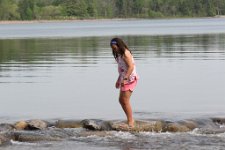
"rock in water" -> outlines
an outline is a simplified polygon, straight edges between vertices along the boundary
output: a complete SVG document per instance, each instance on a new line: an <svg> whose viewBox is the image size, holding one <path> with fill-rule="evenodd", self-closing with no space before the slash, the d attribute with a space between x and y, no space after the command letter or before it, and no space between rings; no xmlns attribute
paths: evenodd
<svg viewBox="0 0 225 150"><path fill-rule="evenodd" d="M137 120L136 119L134 128L129 128L125 122L126 121L121 121L113 122L112 124L112 128L113 130L122 131L140 132L144 131L148 131L153 132L151 131L157 132L161 132L163 128L164 124L164 122L159 120Z"/></svg>
<svg viewBox="0 0 225 150"><path fill-rule="evenodd" d="M14 125L17 130L42 130L47 128L48 126L48 125L45 121L39 120L30 120L28 121L20 121L16 123L14 124L16 125Z"/></svg>
<svg viewBox="0 0 225 150"><path fill-rule="evenodd" d="M193 130L198 127L197 123L191 120L185 120L177 122L182 125L187 127L188 129Z"/></svg>
<svg viewBox="0 0 225 150"><path fill-rule="evenodd" d="M41 120L31 120L27 122L28 124L27 129L30 130L42 130L47 128L48 126L49 125L45 122Z"/></svg>
<svg viewBox="0 0 225 150"><path fill-rule="evenodd" d="M23 129L27 128L28 124L26 121L18 121L20 122L16 122L14 126L15 126L15 129L20 130L25 130Z"/></svg>
<svg viewBox="0 0 225 150"><path fill-rule="evenodd" d="M25 142L30 142L45 141L58 141L62 139L59 138L50 136L50 135L42 133L40 133L36 131L35 132L33 131L18 131L20 132L16 131L18 132L12 132L11 135L12 139L16 141Z"/></svg>
<svg viewBox="0 0 225 150"><path fill-rule="evenodd" d="M107 130L112 130L112 128L110 122L96 119L88 119L81 121L83 128L85 128L91 130L96 130L100 131Z"/></svg>

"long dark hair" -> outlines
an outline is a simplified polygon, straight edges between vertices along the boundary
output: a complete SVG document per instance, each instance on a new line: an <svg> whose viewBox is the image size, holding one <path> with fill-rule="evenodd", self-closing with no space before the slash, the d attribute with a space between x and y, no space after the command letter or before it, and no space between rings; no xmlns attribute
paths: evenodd
<svg viewBox="0 0 225 150"><path fill-rule="evenodd" d="M122 39L118 38L113 38L110 43L110 46L115 45L119 48L119 52L118 53L114 51L112 51L112 53L115 59L117 59L119 55L123 56L125 52L126 49L130 51L131 54L131 52L126 44Z"/></svg>

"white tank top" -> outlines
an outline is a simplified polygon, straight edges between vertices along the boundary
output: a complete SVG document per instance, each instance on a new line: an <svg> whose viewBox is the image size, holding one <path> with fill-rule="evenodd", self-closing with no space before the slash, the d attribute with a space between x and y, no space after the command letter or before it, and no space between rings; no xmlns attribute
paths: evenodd
<svg viewBox="0 0 225 150"><path fill-rule="evenodd" d="M127 65L122 57L123 56L118 56L116 62L117 60L118 65L119 79L120 83L122 82L126 74L128 69ZM131 74L128 79L128 83L130 83L138 79L139 79L139 77L136 71L135 61L134 60L133 55L132 58L132 63L134 64L134 68Z"/></svg>

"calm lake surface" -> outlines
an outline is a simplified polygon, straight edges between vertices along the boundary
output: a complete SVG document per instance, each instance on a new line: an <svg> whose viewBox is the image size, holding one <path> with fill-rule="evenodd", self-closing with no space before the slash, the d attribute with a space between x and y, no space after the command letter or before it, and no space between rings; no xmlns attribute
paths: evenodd
<svg viewBox="0 0 225 150"><path fill-rule="evenodd" d="M120 36L125 40L131 50L136 61L137 69L140 76L140 80L131 100L135 118L168 118L172 120L187 118L209 116L224 116L225 85L225 19L221 18L207 19L181 19L159 20L84 21L49 23L17 24L0 24L0 122L12 122L15 120L37 118L41 119L56 118L67 118L84 119L88 118L103 119L126 119L118 102L118 91L114 86L118 76L117 67L109 46L109 42L113 36ZM96 147L89 146L86 138L85 145L76 143L80 149L107 149L107 143ZM149 138L154 136L155 140L161 137L161 134L157 135L149 134ZM61 149L70 149L70 147L65 148L65 143L61 145ZM111 147L111 149L124 149L120 147ZM8 148L14 150L21 146ZM176 145L172 148L176 149L180 145ZM173 135L174 137L179 138L180 135ZM145 147L138 147L132 146L136 149ZM192 138L193 134L186 139ZM22 145L23 149L28 147ZM35 150L35 146L30 146Z"/></svg>

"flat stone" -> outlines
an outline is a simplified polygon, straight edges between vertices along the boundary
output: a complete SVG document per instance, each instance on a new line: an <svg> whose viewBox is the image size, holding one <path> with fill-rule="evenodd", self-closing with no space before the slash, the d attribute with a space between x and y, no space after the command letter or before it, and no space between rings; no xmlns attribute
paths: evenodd
<svg viewBox="0 0 225 150"><path fill-rule="evenodd" d="M55 127L60 128L78 128L82 127L82 125L81 121L73 120L58 120L55 125Z"/></svg>
<svg viewBox="0 0 225 150"><path fill-rule="evenodd" d="M132 128L130 128L127 126L125 121L121 121L113 122L112 125L112 129L114 130L121 131L125 131L140 132L144 131L153 132L161 132L163 128L164 124L162 121L158 120L136 120L135 122L135 126ZM128 127L127 128L125 127L124 129L124 125Z"/></svg>

